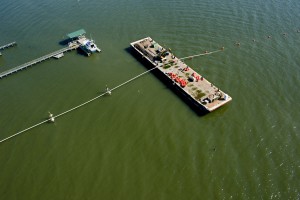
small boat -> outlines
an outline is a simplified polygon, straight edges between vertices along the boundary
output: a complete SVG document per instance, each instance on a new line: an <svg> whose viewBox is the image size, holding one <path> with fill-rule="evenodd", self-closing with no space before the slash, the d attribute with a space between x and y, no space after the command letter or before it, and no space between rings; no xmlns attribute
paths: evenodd
<svg viewBox="0 0 300 200"><path fill-rule="evenodd" d="M101 51L94 42L93 40L83 37L78 40L80 44L80 48L89 56L93 53L97 52L101 52Z"/></svg>
<svg viewBox="0 0 300 200"><path fill-rule="evenodd" d="M72 42L69 42L69 47L75 45L77 46L77 44L80 48L82 50L89 56L93 53L97 52L101 52L101 48L100 50L92 39L90 39L86 38L85 33L86 35L86 31L83 29L81 29L74 32L67 34L68 39Z"/></svg>

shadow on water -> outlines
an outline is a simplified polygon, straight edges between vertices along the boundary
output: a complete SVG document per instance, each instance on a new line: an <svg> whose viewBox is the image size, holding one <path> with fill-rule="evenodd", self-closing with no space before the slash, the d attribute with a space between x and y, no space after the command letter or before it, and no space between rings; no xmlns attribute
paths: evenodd
<svg viewBox="0 0 300 200"><path fill-rule="evenodd" d="M194 103L184 94L180 91L174 87L173 82L165 76L158 70L154 70L150 72L152 73L165 84L171 90L182 100L199 116L203 116L210 112L207 111L207 110L201 107L201 108ZM153 65L147 60L142 56L131 47L128 47L124 49L126 52L130 54L134 57L149 70L153 68Z"/></svg>
<svg viewBox="0 0 300 200"><path fill-rule="evenodd" d="M68 38L66 39L65 39L59 42L60 45L64 46L68 45L68 43L72 41L72 40Z"/></svg>
<svg viewBox="0 0 300 200"><path fill-rule="evenodd" d="M80 48L77 49L77 54L81 56L88 57L88 55Z"/></svg>

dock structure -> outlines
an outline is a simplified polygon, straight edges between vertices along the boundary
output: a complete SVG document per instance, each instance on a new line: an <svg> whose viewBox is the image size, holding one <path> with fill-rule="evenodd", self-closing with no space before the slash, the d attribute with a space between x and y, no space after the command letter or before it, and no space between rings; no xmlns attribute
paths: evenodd
<svg viewBox="0 0 300 200"><path fill-rule="evenodd" d="M97 52L101 52L101 49L97 47L97 46L93 40L85 37L86 31L83 29L81 29L74 32L67 34L68 39L72 41L76 41L82 51L88 56L89 56L93 53Z"/></svg>
<svg viewBox="0 0 300 200"><path fill-rule="evenodd" d="M144 58L146 58L151 65L158 70L160 75L171 84L173 88L180 92L184 97L189 102L194 106L199 109L199 111L204 114L208 112L211 112L231 101L232 99L229 95L222 91L207 80L201 75L188 66L180 59L174 56L170 51L165 49L149 37L133 42L130 45Z"/></svg>
<svg viewBox="0 0 300 200"><path fill-rule="evenodd" d="M80 46L75 42L71 43L70 42L69 46L56 51L43 56L28 62L13 68L6 71L0 73L0 79L1 79L7 76L22 70L27 68L31 66L44 61L53 57L55 58L59 58L62 57L63 53L73 50L78 48Z"/></svg>
<svg viewBox="0 0 300 200"><path fill-rule="evenodd" d="M3 50L7 48L15 46L17 44L14 40L14 42L12 42L8 44L4 45L0 47L0 50Z"/></svg>
<svg viewBox="0 0 300 200"><path fill-rule="evenodd" d="M94 42L93 40L88 39L85 37L85 33L86 33L84 29L80 29L80 30L67 34L68 40L68 46L66 47L33 60L21 65L0 73L0 79L24 69L25 69L31 66L44 61L53 57L54 58L58 59L64 56L64 53L78 48L81 48L88 56L95 52L101 52L101 51ZM1 47L0 46L0 50L12 46L16 45L16 41L8 44ZM0 51L0 55L1 57L1 53Z"/></svg>

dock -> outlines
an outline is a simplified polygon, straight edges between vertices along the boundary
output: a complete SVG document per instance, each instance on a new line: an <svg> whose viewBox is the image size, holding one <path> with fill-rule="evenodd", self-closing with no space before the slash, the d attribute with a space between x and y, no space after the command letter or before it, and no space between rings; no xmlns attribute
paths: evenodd
<svg viewBox="0 0 300 200"><path fill-rule="evenodd" d="M64 56L64 53L62 53L52 56L57 59L58 59Z"/></svg>
<svg viewBox="0 0 300 200"><path fill-rule="evenodd" d="M180 59L174 56L170 51L166 49L161 46L151 38L149 37L133 42L130 44L136 51L139 54L149 62L153 67L157 69L162 77L169 82L171 86L182 94L185 100L192 104L192 106L198 108L201 113L211 112L224 105L231 101L232 99L229 95L222 91L217 87L207 80L204 77L188 66Z"/></svg>
<svg viewBox="0 0 300 200"><path fill-rule="evenodd" d="M12 42L8 44L4 45L0 47L0 50L3 50L7 48L15 46L17 44L14 40L14 42Z"/></svg>
<svg viewBox="0 0 300 200"><path fill-rule="evenodd" d="M71 43L70 42L69 46L53 52L38 58L31 61L27 62L23 64L8 70L0 73L0 79L1 79L7 76L22 70L32 66L36 64L44 61L53 57L56 58L58 58L62 57L63 53L73 50L78 48L80 46L75 42Z"/></svg>
<svg viewBox="0 0 300 200"><path fill-rule="evenodd" d="M80 48L90 57L91 53L97 52L101 52L101 51L94 42L94 41L85 37L85 33L86 33L84 29L80 29L80 30L67 34L68 39L65 41L68 41L68 46L66 47L33 60L8 70L0 73L0 79L17 72L27 68L36 64L44 61L53 57L53 58L58 59L63 57L65 52L67 52L75 49ZM12 42L10 43L0 47L0 50L3 49L11 47L17 44L15 43L17 42ZM0 51L0 56L2 55Z"/></svg>
<svg viewBox="0 0 300 200"><path fill-rule="evenodd" d="M97 47L97 46L93 40L85 37L86 31L83 29L81 29L74 32L67 34L67 37L72 41L76 40L78 45L79 45L80 49L88 56L89 56L93 53L97 52L101 52L101 49Z"/></svg>

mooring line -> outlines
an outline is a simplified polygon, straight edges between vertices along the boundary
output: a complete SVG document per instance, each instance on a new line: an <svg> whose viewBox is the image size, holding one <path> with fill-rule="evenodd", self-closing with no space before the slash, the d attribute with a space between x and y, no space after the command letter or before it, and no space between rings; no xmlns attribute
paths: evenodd
<svg viewBox="0 0 300 200"><path fill-rule="evenodd" d="M54 119L66 114L83 106L94 101L99 98L109 93L110 92L119 88L144 75L157 68L158 67L154 67L132 78L117 86L87 101L66 111L61 113L57 115L52 117ZM1 140L0 139L0 143L4 142L25 132L36 127L48 122L50 122L50 119L48 119L41 122L23 130L16 133L8 137Z"/></svg>
<svg viewBox="0 0 300 200"><path fill-rule="evenodd" d="M180 59L180 60L191 59L195 57L203 56L208 55L222 51L224 50L215 50L217 51L207 52L203 53L194 55L181 58Z"/></svg>
<svg viewBox="0 0 300 200"><path fill-rule="evenodd" d="M66 111L55 116L53 116L53 118L57 118L72 111L81 107L107 94L112 91L117 89L122 86L123 86L128 83L134 80L147 73L148 73L153 70L157 68L158 67L155 67L142 73L134 77L119 85L111 89L110 90L103 93L102 94L95 97L77 106Z"/></svg>
<svg viewBox="0 0 300 200"><path fill-rule="evenodd" d="M0 143L1 143L14 137L29 130L34 128L38 126L47 122L49 122L48 118L47 120L45 120L37 124L25 129L14 134L6 138L1 140Z"/></svg>
<svg viewBox="0 0 300 200"><path fill-rule="evenodd" d="M52 117L54 119L60 117L85 105L92 102L101 97L108 94L112 91L117 89L125 85L142 76L150 72L158 67L159 66L156 66L128 80L101 94L83 103L68 110L57 115ZM0 139L0 143L4 142L25 132L43 124L48 122L52 122L48 119L41 122L23 130L16 133L12 135L1 140ZM216 50L218 51L214 51L195 55L182 58L178 58L181 60L188 59L186 58L191 58L199 56L210 55L208 54L216 53L223 50Z"/></svg>

